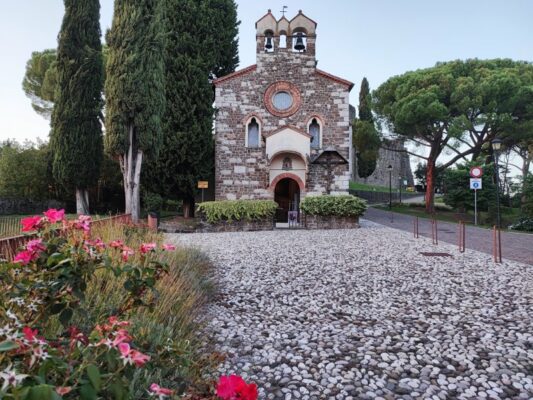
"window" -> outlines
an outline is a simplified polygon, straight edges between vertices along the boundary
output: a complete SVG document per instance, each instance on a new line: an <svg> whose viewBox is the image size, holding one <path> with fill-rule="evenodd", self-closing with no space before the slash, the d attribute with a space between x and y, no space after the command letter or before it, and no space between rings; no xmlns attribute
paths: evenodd
<svg viewBox="0 0 533 400"><path fill-rule="evenodd" d="M246 143L247 147L249 147L254 148L259 147L260 143L259 138L259 125L256 120L255 118L252 118L247 126L247 139Z"/></svg>
<svg viewBox="0 0 533 400"><path fill-rule="evenodd" d="M287 38L286 34L282 33L279 38L279 48L286 48L287 44Z"/></svg>
<svg viewBox="0 0 533 400"><path fill-rule="evenodd" d="M313 118L311 123L309 126L309 133L312 137L311 138L311 148L316 149L320 148L320 132L321 128L316 118Z"/></svg>
<svg viewBox="0 0 533 400"><path fill-rule="evenodd" d="M276 93L273 98L273 104L276 109L281 110L285 110L289 109L292 105L293 103L293 99L290 93L283 91L279 91L281 92Z"/></svg>

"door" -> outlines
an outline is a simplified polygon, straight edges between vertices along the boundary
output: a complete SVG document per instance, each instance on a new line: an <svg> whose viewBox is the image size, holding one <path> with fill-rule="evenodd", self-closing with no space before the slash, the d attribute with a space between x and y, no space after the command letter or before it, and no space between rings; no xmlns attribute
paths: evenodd
<svg viewBox="0 0 533 400"><path fill-rule="evenodd" d="M299 211L300 195L300 189L298 183L294 179L288 178L281 179L277 184L276 183L274 200L278 203L278 210L276 214L276 222L280 222L285 223L289 222L289 211Z"/></svg>

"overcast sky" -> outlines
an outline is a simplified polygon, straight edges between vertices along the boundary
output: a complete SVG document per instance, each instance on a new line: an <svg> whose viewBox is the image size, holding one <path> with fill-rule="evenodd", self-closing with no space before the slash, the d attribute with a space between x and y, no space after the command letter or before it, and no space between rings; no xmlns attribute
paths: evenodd
<svg viewBox="0 0 533 400"><path fill-rule="evenodd" d="M533 61L533 0L290 0L278 1L238 0L238 16L241 21L239 37L240 68L255 64L255 37L254 24L270 7L277 18L283 5L288 5L287 15L290 20L300 9L317 23L317 56L320 68L356 83L351 96L352 104L356 105L360 81L366 75L373 89L390 77L411 70L432 66L439 61L472 58L506 58ZM56 47L56 40L64 10L62 0L0 0L2 12L0 16L0 54L4 54L0 67L0 140L15 138L19 140L40 138L47 140L50 123L34 112L21 87L26 62L33 51ZM111 26L113 0L101 0L101 15L102 33Z"/></svg>

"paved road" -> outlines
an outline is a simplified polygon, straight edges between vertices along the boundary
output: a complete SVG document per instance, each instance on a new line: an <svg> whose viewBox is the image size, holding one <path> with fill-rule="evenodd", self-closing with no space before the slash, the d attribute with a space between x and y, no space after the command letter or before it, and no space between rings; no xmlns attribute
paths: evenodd
<svg viewBox="0 0 533 400"><path fill-rule="evenodd" d="M512 232L502 232L501 236L502 246L502 254L503 258L533 265L533 234L518 233ZM414 217L405 214L393 213L392 222L389 211L380 210L375 208L369 208L365 214L364 218L371 221L390 227L406 231L413 232L413 223ZM466 248L483 252L488 254L492 254L492 231L487 229L470 226L466 226ZM438 240L453 244L458 244L458 224L444 222L438 221ZM431 227L430 220L419 218L419 236L431 237Z"/></svg>

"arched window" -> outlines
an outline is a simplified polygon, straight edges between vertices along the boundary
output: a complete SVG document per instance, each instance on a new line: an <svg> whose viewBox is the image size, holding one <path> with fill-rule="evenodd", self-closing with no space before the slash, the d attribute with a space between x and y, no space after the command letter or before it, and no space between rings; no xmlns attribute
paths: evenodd
<svg viewBox="0 0 533 400"><path fill-rule="evenodd" d="M300 52L304 51L307 47L307 40L305 32L302 31L297 29L294 33L292 37L292 50L295 52Z"/></svg>
<svg viewBox="0 0 533 400"><path fill-rule="evenodd" d="M316 149L320 148L321 136L321 127L316 118L313 118L310 124L309 125L309 133L312 137L311 138L311 148Z"/></svg>
<svg viewBox="0 0 533 400"><path fill-rule="evenodd" d="M274 47L273 32L269 30L268 30L266 31L265 32L265 41L264 45L266 53L267 52L272 52L274 51Z"/></svg>
<svg viewBox="0 0 533 400"><path fill-rule="evenodd" d="M285 33L281 33L279 39L279 48L286 48L287 46L287 35Z"/></svg>
<svg viewBox="0 0 533 400"><path fill-rule="evenodd" d="M257 118L252 118L248 124L247 127L246 146L250 148L256 148L260 146L260 138L259 125L256 119Z"/></svg>

